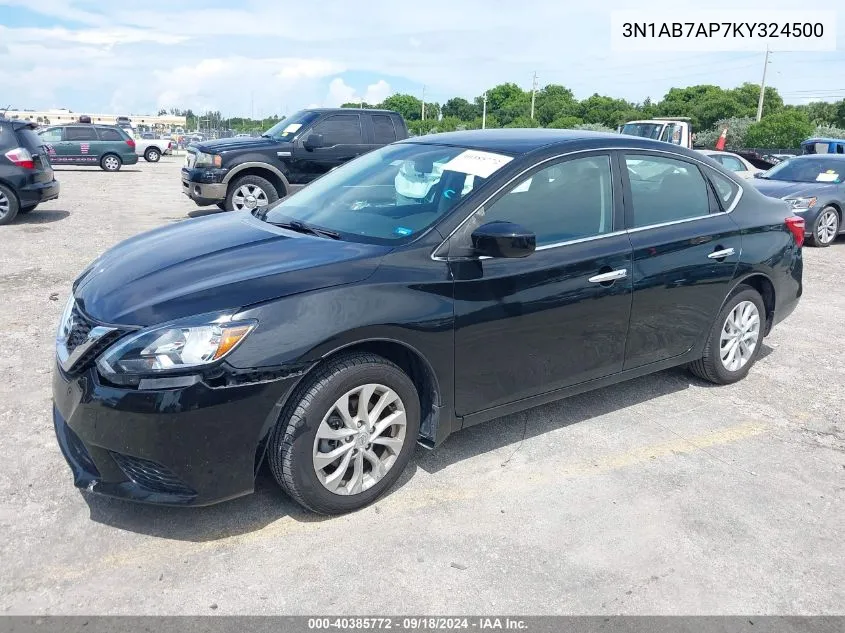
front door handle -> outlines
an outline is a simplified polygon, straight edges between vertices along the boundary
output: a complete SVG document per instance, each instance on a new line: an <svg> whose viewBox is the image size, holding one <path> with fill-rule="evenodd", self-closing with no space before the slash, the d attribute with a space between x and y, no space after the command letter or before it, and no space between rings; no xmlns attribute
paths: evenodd
<svg viewBox="0 0 845 633"><path fill-rule="evenodd" d="M734 254L736 250L733 248L726 248L728 249L723 249L715 251L709 254L707 258L714 259L723 259Z"/></svg>
<svg viewBox="0 0 845 633"><path fill-rule="evenodd" d="M608 272L599 274L589 278L588 281L592 283L604 283L613 282L627 277L627 269L619 269Z"/></svg>

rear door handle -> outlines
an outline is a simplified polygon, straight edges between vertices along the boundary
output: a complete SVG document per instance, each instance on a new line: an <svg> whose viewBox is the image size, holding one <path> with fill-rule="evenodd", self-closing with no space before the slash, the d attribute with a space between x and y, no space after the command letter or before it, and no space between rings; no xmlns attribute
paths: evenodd
<svg viewBox="0 0 845 633"><path fill-rule="evenodd" d="M723 259L734 254L736 250L733 248L729 248L720 250L712 252L708 256L708 258L715 259Z"/></svg>
<svg viewBox="0 0 845 633"><path fill-rule="evenodd" d="M605 273L599 274L589 278L588 281L592 283L603 283L616 281L627 277L627 269L618 269Z"/></svg>

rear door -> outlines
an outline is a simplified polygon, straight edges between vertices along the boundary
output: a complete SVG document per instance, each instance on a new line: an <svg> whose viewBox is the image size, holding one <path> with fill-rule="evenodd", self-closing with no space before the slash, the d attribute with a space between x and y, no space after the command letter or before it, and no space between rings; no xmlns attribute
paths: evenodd
<svg viewBox="0 0 845 633"><path fill-rule="evenodd" d="M741 253L742 242L739 228L729 214L741 191L738 185L702 164L670 154L630 151L621 156L626 193L625 210L626 223L633 248L633 300L625 359L625 370L681 355L690 350L711 327L732 282Z"/></svg>
<svg viewBox="0 0 845 633"><path fill-rule="evenodd" d="M400 134L401 130L397 130L395 126L394 118L386 114L372 114L371 116L373 131L373 143L374 147L380 147L392 143L401 138Z"/></svg>
<svg viewBox="0 0 845 633"><path fill-rule="evenodd" d="M98 164L98 138L93 126L85 125L76 125L64 127L64 148L68 153L68 163L82 165Z"/></svg>

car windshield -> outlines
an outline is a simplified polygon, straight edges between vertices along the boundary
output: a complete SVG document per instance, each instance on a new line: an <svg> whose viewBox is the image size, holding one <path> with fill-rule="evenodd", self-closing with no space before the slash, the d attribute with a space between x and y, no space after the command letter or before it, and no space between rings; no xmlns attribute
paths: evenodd
<svg viewBox="0 0 845 633"><path fill-rule="evenodd" d="M845 174L845 160L833 160L822 158L801 158L795 157L783 161L761 175L761 178L781 181L804 182L802 183L815 182L838 183L843 182L843 174Z"/></svg>
<svg viewBox="0 0 845 633"><path fill-rule="evenodd" d="M299 111L289 117L287 117L267 130L262 136L269 137L282 141L291 141L301 129L309 124L319 117L319 113L312 111Z"/></svg>
<svg viewBox="0 0 845 633"><path fill-rule="evenodd" d="M314 228L335 233L342 239L382 244L391 244L412 239L448 213L457 203L470 195L493 173L511 160L512 156L458 147L411 143L401 143L384 147L338 167L293 195L269 208L262 218L274 224L302 223Z"/></svg>
<svg viewBox="0 0 845 633"><path fill-rule="evenodd" d="M627 123L622 128L622 134L631 135L659 140L661 134L666 124L642 123Z"/></svg>

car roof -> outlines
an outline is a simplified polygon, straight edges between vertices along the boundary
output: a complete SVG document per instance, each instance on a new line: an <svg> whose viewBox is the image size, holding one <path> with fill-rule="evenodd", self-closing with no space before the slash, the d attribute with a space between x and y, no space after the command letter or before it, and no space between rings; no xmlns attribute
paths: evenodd
<svg viewBox="0 0 845 633"><path fill-rule="evenodd" d="M813 137L809 138L802 142L802 144L810 143L823 142L828 142L826 143L834 142L841 143L845 142L845 139L838 139L830 137Z"/></svg>
<svg viewBox="0 0 845 633"><path fill-rule="evenodd" d="M363 108L365 109L357 108L306 108L304 111L324 113L352 113L364 111L368 113L383 114L398 114L396 111L381 109Z"/></svg>
<svg viewBox="0 0 845 633"><path fill-rule="evenodd" d="M797 159L815 159L822 158L837 161L845 161L845 154L835 154L822 153L818 154L807 154L794 156L790 157L794 160Z"/></svg>
<svg viewBox="0 0 845 633"><path fill-rule="evenodd" d="M509 128L503 129L471 130L424 135L404 140L400 143L416 143L449 145L479 150L500 152L516 156L524 154L543 148L561 147L578 143L586 147L609 148L620 147L638 149L657 149L667 151L670 147L680 154L690 155L690 150L673 144L635 136L584 130L549 129L541 128Z"/></svg>

